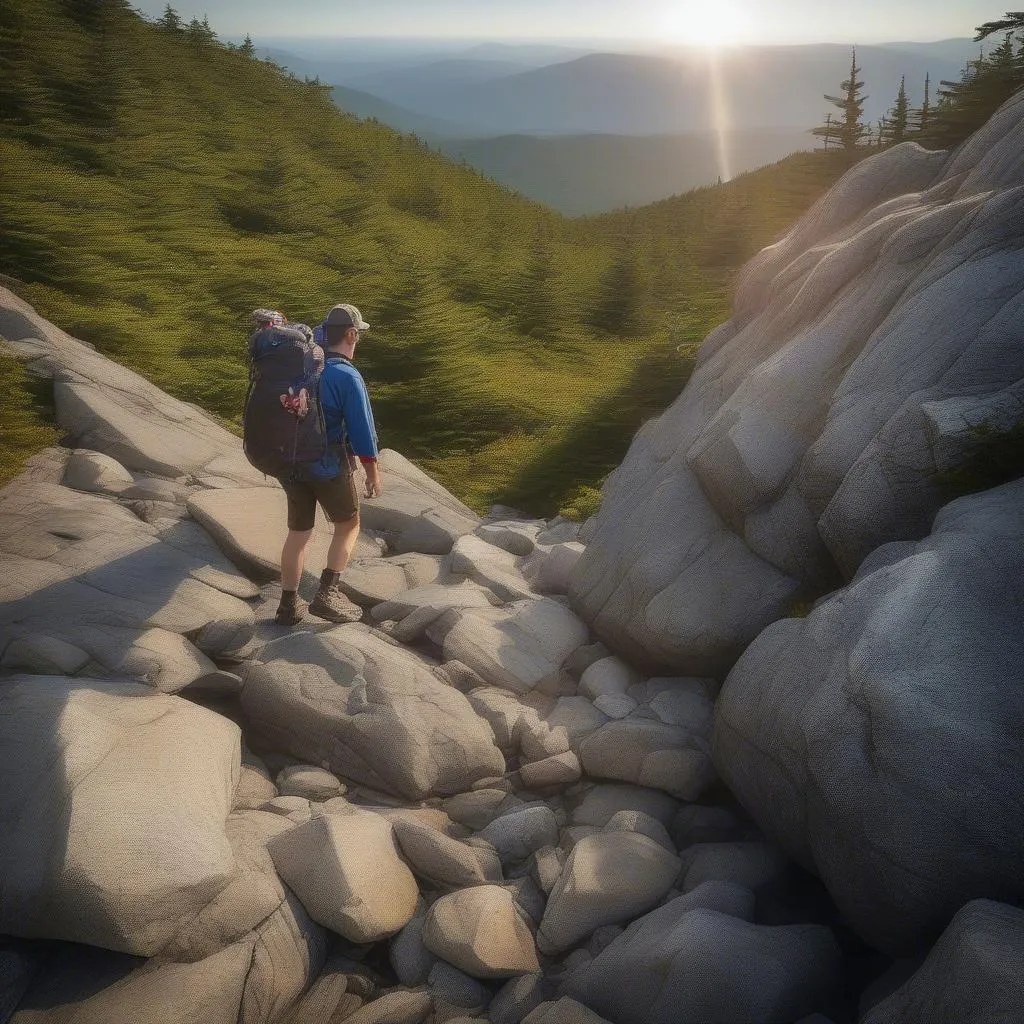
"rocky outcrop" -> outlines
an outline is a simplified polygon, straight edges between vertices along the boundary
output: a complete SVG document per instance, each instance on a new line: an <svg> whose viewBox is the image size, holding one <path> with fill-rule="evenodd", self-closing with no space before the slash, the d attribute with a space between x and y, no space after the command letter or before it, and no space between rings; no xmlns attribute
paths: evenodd
<svg viewBox="0 0 1024 1024"><path fill-rule="evenodd" d="M705 1024L710 1021L722 1022L795 1020L825 1004L835 995L839 981L840 952L828 929L813 925L766 927L749 922L753 897L738 886L710 883L691 893L681 896L634 922L587 965L570 975L563 988L607 1018L622 1024Z"/></svg>
<svg viewBox="0 0 1024 1024"><path fill-rule="evenodd" d="M930 537L915 545L886 545L867 558L853 584L819 603L806 619L784 619L760 634L729 675L718 701L713 753L720 774L764 830L792 856L820 875L852 924L876 947L903 955L934 939L961 905L978 896L1012 903L1023 899L1024 806L1019 798L1024 759L1019 733L1024 716L1024 637L1020 629L1024 604L1024 480L952 502L939 513Z"/></svg>
<svg viewBox="0 0 1024 1024"><path fill-rule="evenodd" d="M82 941L141 956L153 956L229 883L234 859L224 830L239 766L239 729L221 716L141 684L47 676L15 676L0 684L0 742L4 766L0 788L0 928L6 934Z"/></svg>
<svg viewBox="0 0 1024 1024"><path fill-rule="evenodd" d="M268 480L246 462L237 438L196 407L173 398L142 377L118 365L39 316L34 309L5 288L0 288L0 335L19 358L26 360L31 373L52 379L57 424L75 447L97 451L113 458L127 469L169 477L192 475L211 484L264 486Z"/></svg>
<svg viewBox="0 0 1024 1024"><path fill-rule="evenodd" d="M986 900L976 900L966 904L957 913L921 967L909 981L888 997L871 1007L862 1019L861 1024L900 1024L907 1021L954 1021L966 1024L1018 1020L1024 1007L1024 909Z"/></svg>
<svg viewBox="0 0 1024 1024"><path fill-rule="evenodd" d="M946 495L933 478L966 450L964 424L1018 403L1024 364L1018 329L1024 306L1024 268L1018 246L1024 218L1024 96L1016 95L956 154L930 153L909 142L858 163L785 237L746 264L737 287L733 318L707 336L691 380L677 402L638 434L624 462L609 478L589 543L570 579L574 606L604 641L639 665L702 674L724 672L765 626L786 614L793 601L817 597L853 575L861 561L881 543L922 538Z"/></svg>
<svg viewBox="0 0 1024 1024"><path fill-rule="evenodd" d="M254 613L244 599L254 597L259 590L233 568L194 525L166 519L152 526L116 502L53 483L22 479L0 492L0 663L6 670L120 675L143 678L165 692L175 692L215 668L209 658L244 646L253 638Z"/></svg>
<svg viewBox="0 0 1024 1024"><path fill-rule="evenodd" d="M324 763L337 774L410 799L463 791L478 779L501 774L505 765L487 724L477 716L463 694L441 683L417 657L357 623L318 633L300 633L269 643L246 673L241 702L249 729L262 744L316 764Z"/></svg>

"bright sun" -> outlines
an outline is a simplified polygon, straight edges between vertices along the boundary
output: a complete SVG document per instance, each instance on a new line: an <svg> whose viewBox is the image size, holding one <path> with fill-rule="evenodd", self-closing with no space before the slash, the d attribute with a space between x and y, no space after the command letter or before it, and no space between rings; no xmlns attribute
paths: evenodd
<svg viewBox="0 0 1024 1024"><path fill-rule="evenodd" d="M728 0L669 0L663 9L659 27L665 42L676 42L684 45L714 48L741 45L749 41L750 17L739 5Z"/></svg>

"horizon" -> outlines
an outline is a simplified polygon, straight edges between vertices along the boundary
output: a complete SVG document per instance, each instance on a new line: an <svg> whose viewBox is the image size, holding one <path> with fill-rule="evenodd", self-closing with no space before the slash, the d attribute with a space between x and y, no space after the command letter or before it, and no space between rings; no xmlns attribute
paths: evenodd
<svg viewBox="0 0 1024 1024"><path fill-rule="evenodd" d="M889 0L864 0L855 11L824 8L814 0L719 0L712 8L694 0L637 0L627 8L620 0L523 0L504 6L473 0L437 0L427 8L418 0L349 0L342 12L332 0L299 0L284 11L275 0L180 0L172 5L185 20L207 17L213 30L225 38L245 37L303 40L329 46L334 42L353 41L533 45L646 47L697 46L720 48L760 45L781 45L933 43L973 37L977 25L1002 17L1000 5L989 0L912 0L894 6ZM167 0L136 0L136 10L153 19L163 12Z"/></svg>

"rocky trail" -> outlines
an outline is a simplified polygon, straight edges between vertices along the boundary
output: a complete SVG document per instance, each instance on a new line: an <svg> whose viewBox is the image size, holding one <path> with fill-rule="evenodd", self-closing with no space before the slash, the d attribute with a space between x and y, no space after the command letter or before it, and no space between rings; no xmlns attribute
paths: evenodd
<svg viewBox="0 0 1024 1024"><path fill-rule="evenodd" d="M34 374L51 379L64 446L40 453L0 495L0 981L0 1024L466 1024L790 1024L1021 1021L1024 1009L1024 480L948 502L929 474L966 457L972 424L1014 422L1024 407L1024 96L952 155L904 144L857 165L787 236L745 268L734 319L707 338L695 378L667 413L642 430L590 522L532 521L501 507L483 520L396 452L383 453L384 496L363 504L363 534L343 586L364 611L361 623L274 624L284 494L246 463L233 434L55 327L9 291L0 290L0 334ZM326 553L327 531L315 536L304 587L311 588Z"/></svg>

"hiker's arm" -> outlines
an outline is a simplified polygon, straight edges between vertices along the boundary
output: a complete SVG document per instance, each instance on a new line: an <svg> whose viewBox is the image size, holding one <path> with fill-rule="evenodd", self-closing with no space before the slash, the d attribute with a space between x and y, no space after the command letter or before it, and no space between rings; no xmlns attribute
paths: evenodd
<svg viewBox="0 0 1024 1024"><path fill-rule="evenodd" d="M382 484L377 463L378 448L374 423L369 399L361 379L352 376L346 388L343 409L349 443L363 465L366 475L366 497L374 497L382 494Z"/></svg>
<svg viewBox="0 0 1024 1024"><path fill-rule="evenodd" d="M379 455L374 422L368 396L362 382L358 378L350 377L344 390L342 409L349 441L353 450L362 462L375 461Z"/></svg>

